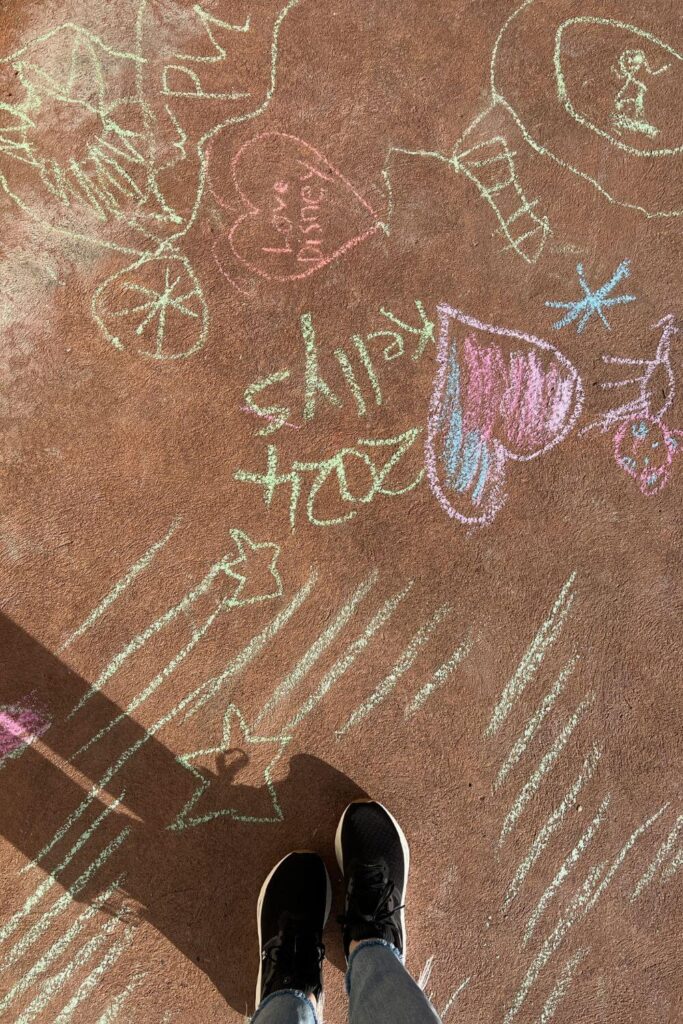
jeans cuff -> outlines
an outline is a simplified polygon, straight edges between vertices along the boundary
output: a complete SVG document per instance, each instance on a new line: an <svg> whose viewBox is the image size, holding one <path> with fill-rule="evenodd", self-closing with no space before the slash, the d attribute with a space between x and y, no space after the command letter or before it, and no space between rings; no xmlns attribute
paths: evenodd
<svg viewBox="0 0 683 1024"><path fill-rule="evenodd" d="M254 1015L251 1019L251 1024L255 1024L264 1008L277 999L286 996L295 998L298 1002L303 1003L310 1013L312 1024L320 1024L317 1014L313 1005L304 992L300 990L290 989L282 989L272 993L263 1000L256 1009Z"/></svg>
<svg viewBox="0 0 683 1024"><path fill-rule="evenodd" d="M347 964L347 969L345 979L345 986L347 995L350 995L352 966L356 956L362 949L373 947L384 947L391 951L401 964L405 962L402 954L393 944L378 938L376 939L370 939L361 941L355 948L350 955Z"/></svg>

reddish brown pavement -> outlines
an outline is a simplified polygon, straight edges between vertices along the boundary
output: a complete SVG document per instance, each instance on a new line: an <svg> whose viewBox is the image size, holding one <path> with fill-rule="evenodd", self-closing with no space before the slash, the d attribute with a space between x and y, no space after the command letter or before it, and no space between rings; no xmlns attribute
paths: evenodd
<svg viewBox="0 0 683 1024"><path fill-rule="evenodd" d="M682 846L680 654L683 460L681 277L683 26L676 1L401 0L5 1L0 14L0 142L2 422L0 780L0 1018L16 1024L238 1022L253 1011L256 894L271 865L293 847L320 851L341 894L332 848L335 823L348 800L365 793L384 801L402 824L412 847L408 963L446 1021L672 1023L683 1019L680 973ZM340 937L328 926L327 1020L345 1020Z"/></svg>

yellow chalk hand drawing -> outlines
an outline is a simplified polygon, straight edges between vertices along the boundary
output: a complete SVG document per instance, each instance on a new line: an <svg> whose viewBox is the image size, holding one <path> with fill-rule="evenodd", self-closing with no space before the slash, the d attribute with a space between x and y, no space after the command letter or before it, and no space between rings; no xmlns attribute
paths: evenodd
<svg viewBox="0 0 683 1024"><path fill-rule="evenodd" d="M149 141L146 137L140 101L135 92L136 55L111 51L98 37L75 25L65 25L30 44L17 54L0 61L0 67L12 73L19 96L15 102L0 104L0 183L11 198L37 218L69 231L98 231L97 225L119 218L135 221L136 211L148 198Z"/></svg>

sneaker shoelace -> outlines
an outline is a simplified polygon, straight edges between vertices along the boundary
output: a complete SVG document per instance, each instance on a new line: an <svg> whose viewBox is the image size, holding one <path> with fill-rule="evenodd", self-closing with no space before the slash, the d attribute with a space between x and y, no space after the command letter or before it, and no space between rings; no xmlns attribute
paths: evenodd
<svg viewBox="0 0 683 1024"><path fill-rule="evenodd" d="M308 934L286 926L272 943L265 947L263 951L264 966L269 985L274 979L281 987L293 987L312 992L316 991L320 984L320 972L326 949Z"/></svg>
<svg viewBox="0 0 683 1024"><path fill-rule="evenodd" d="M363 865L355 873L347 914L339 917L339 922L349 934L351 939L355 937L349 933L360 921L368 931L377 932L381 938L386 929L390 929L393 945L399 944L400 931L394 916L404 908L405 904L390 906L396 887L391 879L385 879L385 873L381 867L373 865ZM358 895L362 896L364 907L359 906Z"/></svg>

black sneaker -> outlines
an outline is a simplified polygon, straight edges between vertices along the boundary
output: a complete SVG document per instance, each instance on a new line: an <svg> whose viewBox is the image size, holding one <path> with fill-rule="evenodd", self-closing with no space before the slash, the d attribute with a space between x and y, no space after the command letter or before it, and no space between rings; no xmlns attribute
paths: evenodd
<svg viewBox="0 0 683 1024"><path fill-rule="evenodd" d="M409 869L409 848L406 838L397 822L385 807L374 801L361 800L351 803L344 812L338 825L335 844L337 860L346 882L345 912L342 919L344 948L348 960L350 942L378 938L391 943L404 955L406 947L404 901Z"/></svg>
<svg viewBox="0 0 683 1024"><path fill-rule="evenodd" d="M256 992L256 1008L266 996L282 989L295 989L307 995L313 994L319 1004L322 996L322 963L324 956L322 933L331 907L331 887L328 874L322 859L313 852L296 852L288 855L273 868L262 886L257 905L257 921L261 959Z"/></svg>

